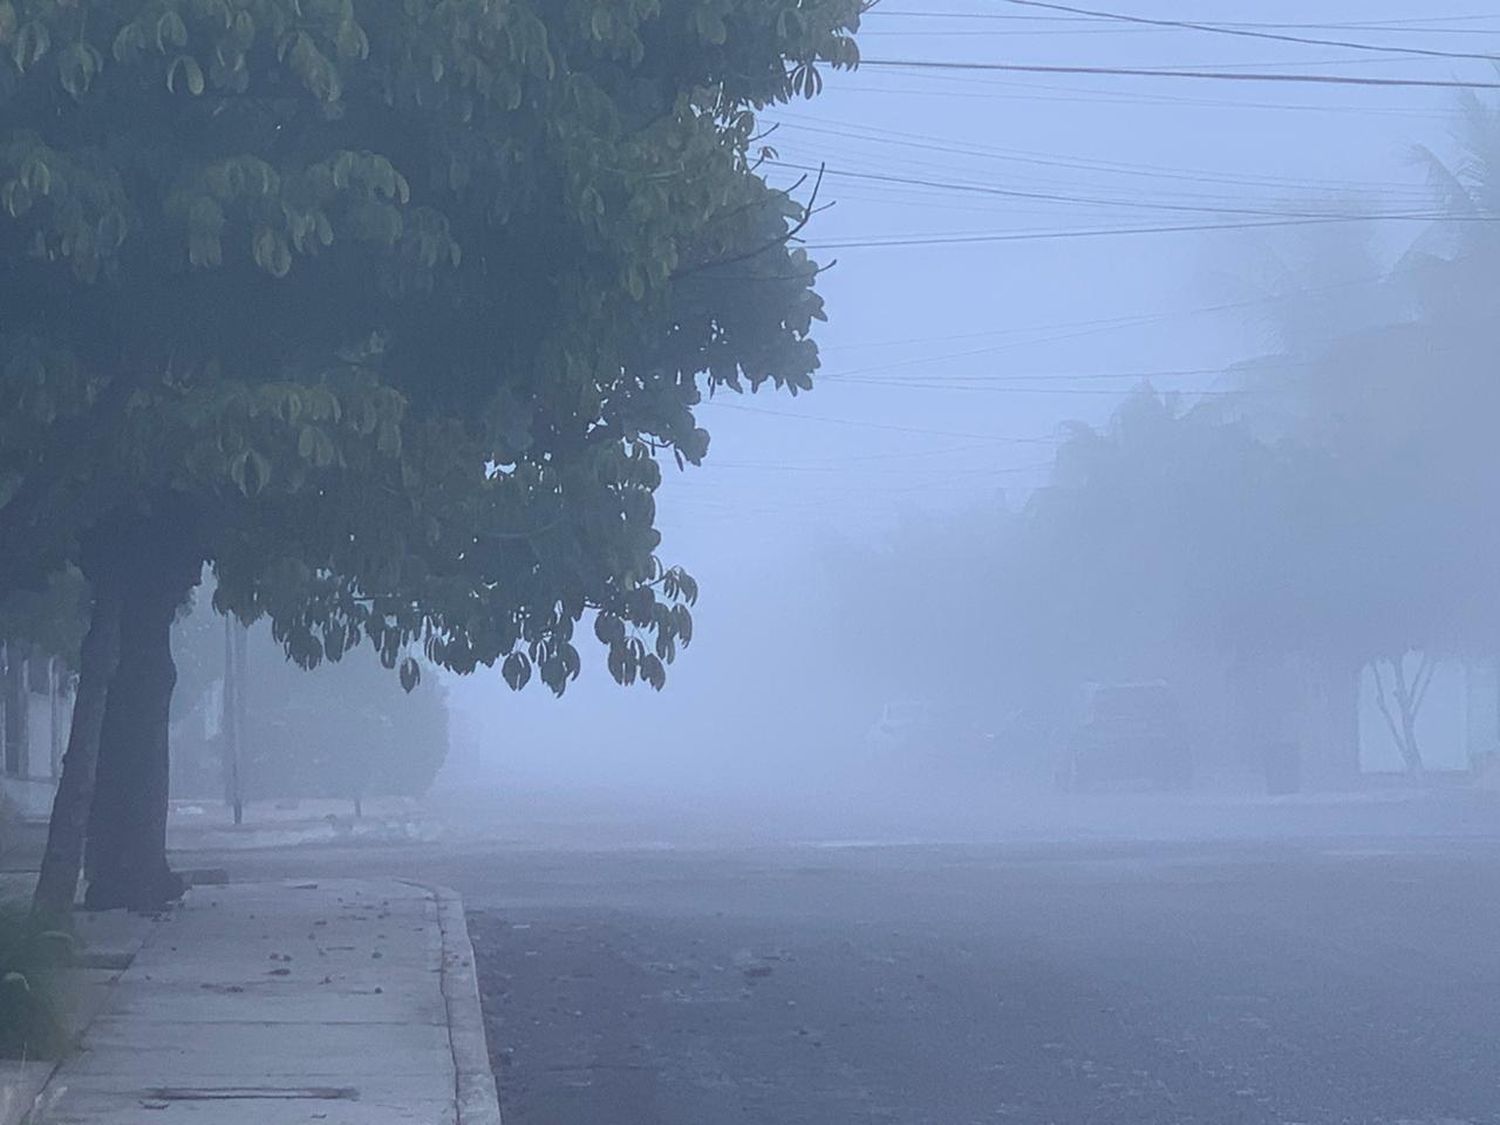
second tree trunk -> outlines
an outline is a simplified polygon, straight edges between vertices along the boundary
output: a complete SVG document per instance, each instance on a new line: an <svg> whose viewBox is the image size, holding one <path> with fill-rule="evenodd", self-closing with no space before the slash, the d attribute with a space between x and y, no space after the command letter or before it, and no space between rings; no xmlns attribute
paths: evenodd
<svg viewBox="0 0 1500 1125"><path fill-rule="evenodd" d="M166 834L169 803L169 724L176 670L171 651L171 629L176 613L199 578L203 558L183 536L191 521L160 508L154 516L138 521L119 539L109 584L119 591L119 661L110 684L101 727L95 789L88 829L86 906L91 909L157 910L181 896L186 885L167 865Z"/></svg>

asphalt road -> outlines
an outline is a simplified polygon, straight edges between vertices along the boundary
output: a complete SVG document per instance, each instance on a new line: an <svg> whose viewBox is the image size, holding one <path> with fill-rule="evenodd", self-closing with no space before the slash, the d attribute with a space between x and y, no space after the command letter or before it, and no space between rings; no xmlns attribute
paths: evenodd
<svg viewBox="0 0 1500 1125"><path fill-rule="evenodd" d="M1033 1123L1358 1123L1362 1125L1500 1123L1500 844L1465 841L936 846L573 850L482 845L371 851L308 850L227 857L237 877L376 868L454 884L467 899L507 1125L815 1125Z"/></svg>

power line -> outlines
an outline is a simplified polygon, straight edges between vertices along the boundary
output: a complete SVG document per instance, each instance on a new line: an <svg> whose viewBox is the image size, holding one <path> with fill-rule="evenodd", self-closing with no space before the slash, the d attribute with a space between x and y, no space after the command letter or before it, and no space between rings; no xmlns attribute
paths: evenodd
<svg viewBox="0 0 1500 1125"><path fill-rule="evenodd" d="M809 468L836 470L852 463L889 461L894 455L888 450L883 452L862 454L846 454L808 459L804 464ZM904 451L899 455L903 463L917 458L947 457L980 451L993 452L993 446L987 441L970 441L960 445L913 451ZM712 460L712 455L709 463L724 465L724 461Z"/></svg>
<svg viewBox="0 0 1500 1125"><path fill-rule="evenodd" d="M1061 12L1074 15L1138 25L1187 30L1238 37L1391 54L1415 55L1429 57L1500 62L1500 56L1486 53L1452 51L1432 48L1409 47L1374 44L1359 41L1312 37L1279 32L1184 20L1147 17L1105 10L1083 8L1048 0L1002 0L1016 6Z"/></svg>
<svg viewBox="0 0 1500 1125"><path fill-rule="evenodd" d="M1019 466L990 466L955 468L951 466L938 466L914 467L906 463L911 454L893 454L888 452L878 456L879 461L898 461L898 465L878 467L862 467L856 470L861 475L886 473L907 476L915 472L944 476L982 476L1030 472L1039 467L1049 467L1052 462ZM847 474L851 470L844 464L798 464L783 462L748 462L716 460L710 455L703 463L706 468L715 469L809 473Z"/></svg>
<svg viewBox="0 0 1500 1125"><path fill-rule="evenodd" d="M1188 97L1167 93L1126 92L1044 82L964 79L956 75L931 74L920 77L965 82L975 88L958 90L926 87L851 85L841 88L841 94L887 95L992 101L1005 100L1099 103L1106 100L1110 106L1123 104L1187 108L1353 114L1363 117L1375 115L1420 119L1450 119L1449 111L1405 106L1362 106L1333 102L1296 103L1251 101L1220 98Z"/></svg>
<svg viewBox="0 0 1500 1125"><path fill-rule="evenodd" d="M1236 223L1232 222L1065 230L899 236L858 239L837 239L804 243L807 249L819 250L894 248L929 246L990 244L1035 241L1059 241L1105 237L1127 237L1140 235L1255 230L1370 221L1366 216L1331 216L1316 218L1299 218ZM1386 216L1382 218L1418 219L1428 222L1444 222L1462 218L1438 214L1414 215ZM1473 216L1472 221L1493 221L1485 216Z"/></svg>
<svg viewBox="0 0 1500 1125"><path fill-rule="evenodd" d="M1273 72L1237 72L1216 70L1165 69L1072 65L1055 65L927 60L874 59L861 59L860 66L895 69L1115 76L1266 83L1295 83L1394 88L1468 89L1500 89L1500 81L1484 81L1405 78Z"/></svg>
<svg viewBox="0 0 1500 1125"><path fill-rule="evenodd" d="M1089 171L1158 179L1183 180L1194 183L1242 186L1248 183L1257 183L1268 187L1305 191L1357 191L1384 192L1394 189L1432 197L1429 188L1408 183L1384 182L1355 183L1346 181L1314 180L1249 173L1237 173L1058 156L1054 154L937 140L931 134L917 134L841 121L834 121L787 112L777 114L777 125L782 128L851 140L863 140L894 147L933 151L1045 167Z"/></svg>
<svg viewBox="0 0 1500 1125"><path fill-rule="evenodd" d="M917 378L903 380L851 377L829 381L834 382L904 390L981 392L987 394L1071 396L1120 398L1129 392L1119 387L1060 387L1030 386L1001 386L984 383L967 383ZM1159 389L1159 393L1172 393L1198 397L1241 397L1253 392L1245 388L1189 388L1168 387ZM1143 376L1136 382L1151 382L1149 376Z"/></svg>
<svg viewBox="0 0 1500 1125"><path fill-rule="evenodd" d="M1275 209L1116 199L1014 189L969 183L827 168L825 174L835 177L887 184L922 187L961 193L1027 199L1049 202L1188 213L1317 219L1433 221L1431 212L1372 213L1366 214L1291 211ZM792 170L818 172L820 167L767 159L766 164Z"/></svg>
<svg viewBox="0 0 1500 1125"><path fill-rule="evenodd" d="M1439 32L1445 34L1466 34L1487 29L1453 28L1435 28L1427 25L1447 23L1456 24L1500 20L1500 13L1466 15L1413 17L1378 20L1333 23L1301 22L1215 21L1219 26L1284 30L1358 30ZM1108 22L1099 17L1077 18L1010 13L897 10L879 7L870 14L877 16L928 19L944 19L985 21L1060 23L1085 23Z"/></svg>
<svg viewBox="0 0 1500 1125"><path fill-rule="evenodd" d="M940 28L904 29L881 28L863 29L858 33L861 40L871 37L911 38L963 37L982 36L988 38L1034 38L1049 36L1114 35L1144 33L1167 30L1143 27L1102 26L1095 27L997 28L965 28L951 26ZM1412 27L1399 29L1404 34L1418 34L1452 36L1500 36L1500 28L1456 28ZM1260 26L1271 28L1277 27L1379 31L1385 30L1379 26L1366 24L1332 25L1265 24ZM1223 24L1225 28L1245 25ZM1077 20L1072 22L1087 23L1092 21Z"/></svg>
<svg viewBox="0 0 1500 1125"><path fill-rule="evenodd" d="M856 383L875 386L939 386L959 388L987 388L998 383L1030 383L1035 384L1129 380L1137 382L1226 375L1228 366L1221 367L1094 372L948 374L924 375L915 373L890 376L871 375L860 373L825 373L818 377L832 383ZM1314 364L1300 361L1291 363L1277 362L1276 369L1308 368ZM1031 390L1029 387L1000 387L999 390ZM1103 388L1108 393L1116 393L1117 389ZM1070 388L1058 387L1059 392Z"/></svg>
<svg viewBox="0 0 1500 1125"><path fill-rule="evenodd" d="M918 435L966 439L1007 444L1056 444L1056 439L1035 437L1031 438L1011 437L930 429L893 424L806 414L727 402L721 399L712 399L701 405L715 405L723 409L788 418L805 421Z"/></svg>

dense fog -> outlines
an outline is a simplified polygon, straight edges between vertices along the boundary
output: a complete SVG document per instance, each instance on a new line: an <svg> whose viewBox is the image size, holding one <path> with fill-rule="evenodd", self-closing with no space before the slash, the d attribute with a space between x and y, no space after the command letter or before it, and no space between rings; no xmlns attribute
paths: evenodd
<svg viewBox="0 0 1500 1125"><path fill-rule="evenodd" d="M859 80L765 116L768 176L804 194L821 166L820 211L805 235L814 254L838 260L819 280L829 308L814 391L793 401L718 393L699 410L713 442L703 469L668 470L659 498L664 555L700 580L694 637L661 694L622 691L591 667L561 700L506 692L485 675L452 684L455 747L445 782L639 796L696 810L740 808L752 821L794 808L808 831L825 815L900 803L912 829L939 831L964 809L996 826L1075 825L1076 804L1058 796L1057 774L1086 684L1168 684L1193 744L1193 782L1177 802L1267 797L1274 747L1297 747L1296 797L1484 768L1495 749L1496 523L1485 514L1500 468L1485 432L1494 407L1496 249L1489 233L1500 122L1489 91L1223 84L1165 95L1111 91L1102 79L1004 80L867 67ZM1109 38L1119 66L1193 62L1230 69L1315 67L1331 47L1129 29ZM876 9L866 20L866 57L991 57L1014 25ZM911 704L931 728L903 752L878 745L882 712ZM1041 23L1024 41L1043 63L1066 25ZM1388 2L1359 13L1373 29L1409 14ZM1354 58L1427 75L1414 58ZM1453 61L1454 74L1482 80L1484 63ZM1256 17L1312 20L1303 5Z"/></svg>
<svg viewBox="0 0 1500 1125"><path fill-rule="evenodd" d="M481 1121L525 1125L1495 1125L1500 849L1500 3L1437 0L0 0L0 1122Z"/></svg>

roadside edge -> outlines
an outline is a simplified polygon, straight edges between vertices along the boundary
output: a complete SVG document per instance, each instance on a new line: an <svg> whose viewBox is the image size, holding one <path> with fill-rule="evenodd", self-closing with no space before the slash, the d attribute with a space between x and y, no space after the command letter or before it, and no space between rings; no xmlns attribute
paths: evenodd
<svg viewBox="0 0 1500 1125"><path fill-rule="evenodd" d="M454 890L440 885L419 884L433 896L436 903L442 944L441 963L441 988L448 1019L450 1042L455 1071L455 1091L458 1125L502 1125L496 1084L490 1061L477 977L476 963L461 896Z"/></svg>

